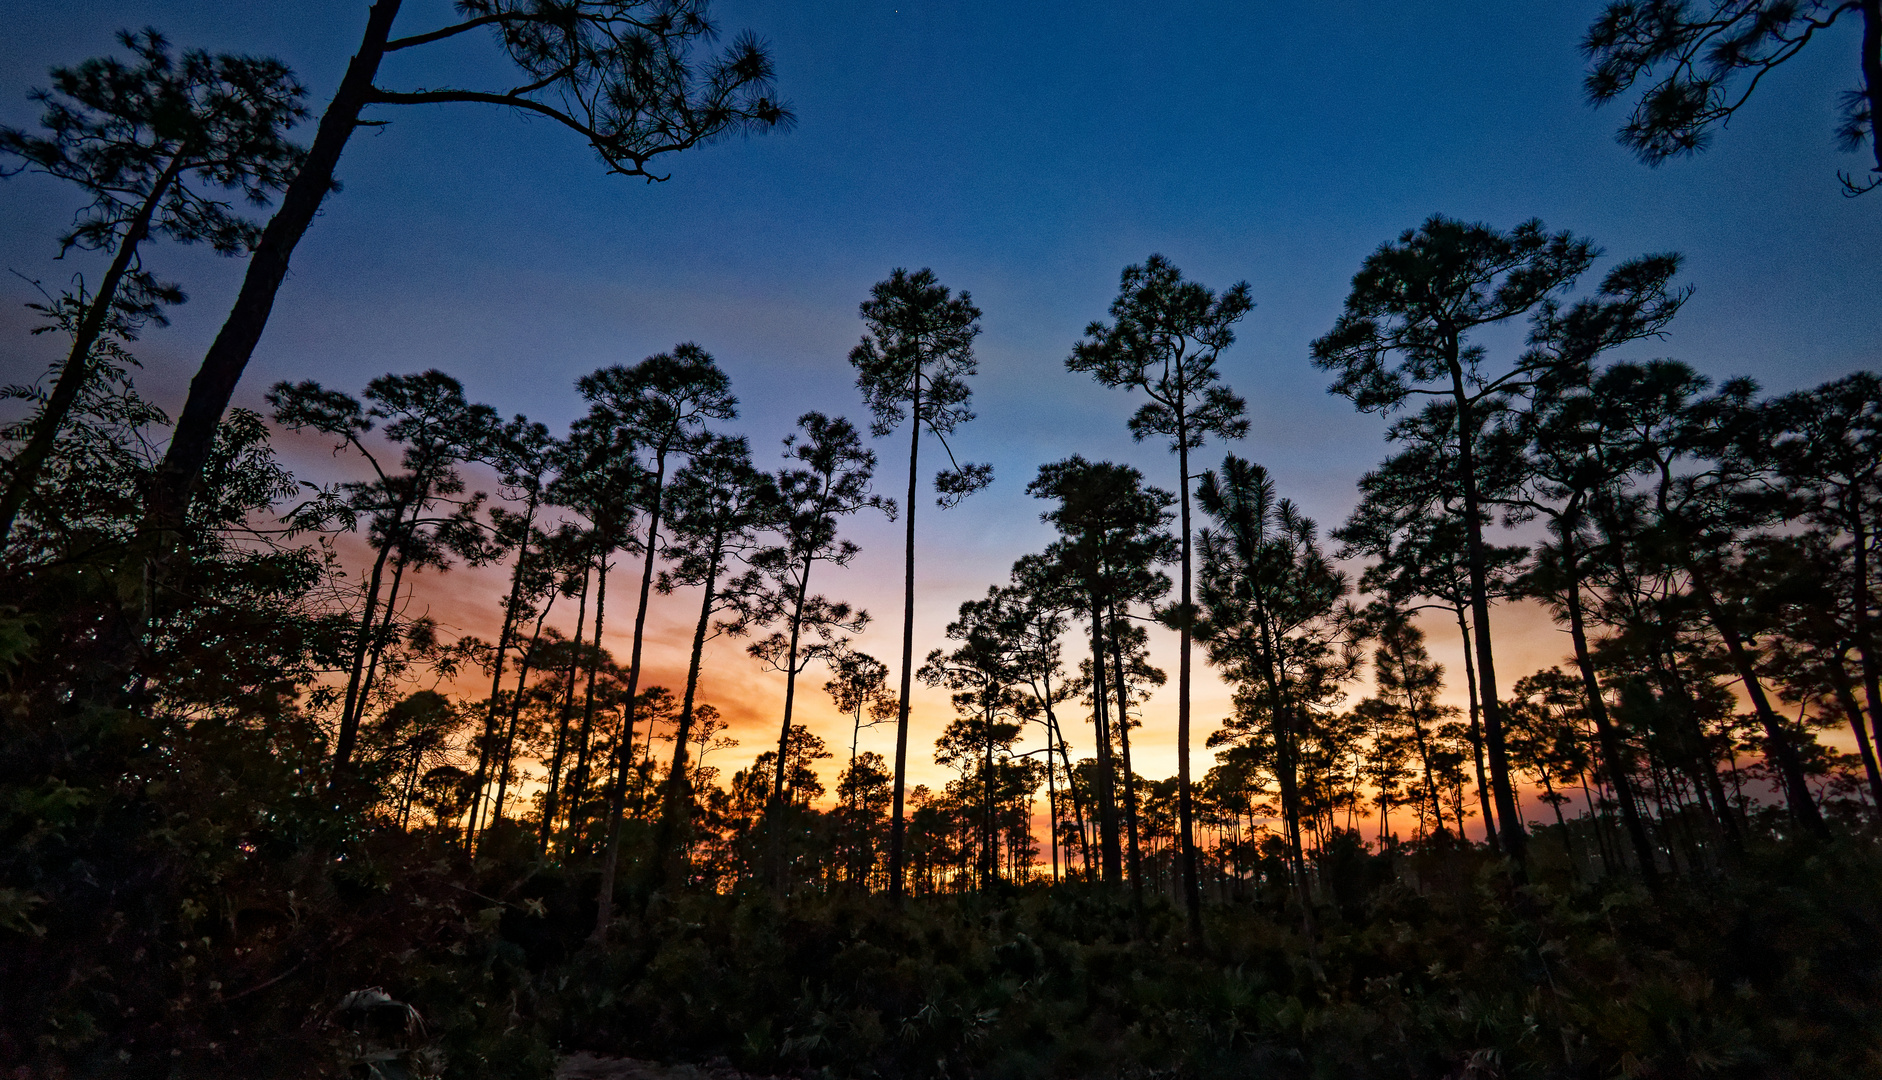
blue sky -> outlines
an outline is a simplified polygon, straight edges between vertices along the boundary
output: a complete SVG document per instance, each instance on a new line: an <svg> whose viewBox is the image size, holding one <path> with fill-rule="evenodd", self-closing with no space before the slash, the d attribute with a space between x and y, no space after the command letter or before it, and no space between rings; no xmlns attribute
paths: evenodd
<svg viewBox="0 0 1882 1080"><path fill-rule="evenodd" d="M1132 445L1123 424L1136 402L1062 368L1085 323L1104 314L1123 266L1157 251L1214 288L1246 279L1258 304L1224 359L1224 377L1249 400L1254 431L1236 450L1270 466L1286 493L1330 528L1354 503L1353 481L1384 454L1381 419L1355 415L1306 361L1308 341L1329 329L1364 254L1435 211L1506 227L1531 216L1597 240L1614 259L1651 251L1683 251L1693 298L1667 338L1630 354L1677 356L1716 376L1746 374L1779 391L1878 366L1882 195L1843 199L1833 173L1865 162L1833 148L1836 93L1855 80L1855 27L1839 28L1774 75L1707 155L1648 170L1612 139L1622 112L1583 104L1577 43L1599 3L1013 4L872 0L808 5L723 4L714 10L727 32L750 27L771 44L796 129L667 158L672 180L654 185L605 176L591 153L553 125L465 106L385 111L391 126L356 136L339 170L345 185L307 235L237 402L254 406L275 379L308 377L353 390L378 373L440 367L461 377L475 398L562 427L579 412L575 377L694 339L720 358L746 405L738 428L765 456L806 408L863 415L844 356L861 331L855 307L892 266L929 267L985 310L976 420L956 440L965 456L995 463L996 486L943 516L926 506L919 643L937 644L950 611L1047 538L1023 485L1040 463L1074 453L1131 461L1168 487L1175 467L1159 447ZM181 45L274 54L290 62L323 105L364 22L365 0L220 3L14 0L0 54L0 122L28 124L46 68L110 49L113 29L155 25ZM173 408L239 281L239 263L161 245L149 263L186 284L194 299L139 345L150 393ZM54 286L97 260L53 261L55 237L77 202L43 177L0 183L0 266ZM894 526L858 522L864 557L826 587L869 604L879 621L864 647L892 657L900 563ZM485 39L469 37L389 66L383 86L502 85L503 61ZM26 338L28 285L0 278L0 376L10 383L37 373L50 342ZM780 691L733 654L723 657L726 710L757 725ZM1510 611L1507 680L1554 659L1564 648L1534 615ZM490 608L483 579L463 573L426 584L440 611L473 628ZM1154 774L1168 762L1163 693L1139 757ZM448 4L408 0L401 33L443 24ZM656 616L656 665L672 662L684 612ZM880 446L887 489L906 459L894 440ZM1198 691L1202 718L1227 700L1213 685ZM340 467L298 446L311 475ZM924 709L938 732L945 701Z"/></svg>

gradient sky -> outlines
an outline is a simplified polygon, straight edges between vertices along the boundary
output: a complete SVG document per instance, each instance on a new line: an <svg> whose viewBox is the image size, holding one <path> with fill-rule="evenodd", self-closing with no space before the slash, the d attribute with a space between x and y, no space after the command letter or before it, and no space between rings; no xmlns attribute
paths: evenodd
<svg viewBox="0 0 1882 1080"><path fill-rule="evenodd" d="M955 441L963 456L995 464L996 485L944 515L924 503L917 649L938 646L951 613L1049 538L1023 488L1039 464L1073 453L1129 461L1169 488L1175 464L1160 446L1131 444L1124 422L1139 401L1066 372L1062 361L1088 321L1104 316L1122 267L1157 251L1212 288L1246 279L1258 304L1223 361L1224 378L1248 399L1254 430L1235 451L1270 466L1282 491L1330 528L1353 506L1355 479L1384 455L1381 418L1356 415L1306 360L1308 341L1329 329L1362 257L1433 212L1509 226L1531 216L1595 239L1614 260L1649 251L1683 251L1694 295L1666 340L1625 354L1677 356L1716 376L1747 374L1779 392L1878 365L1882 194L1843 199L1833 173L1865 162L1833 148L1836 93L1855 81L1855 26L1839 27L1775 74L1706 156L1648 170L1612 140L1622 112L1583 105L1577 44L1599 2L1016 4L876 0L808 5L721 4L715 11L727 32L750 27L771 44L796 129L665 158L666 184L610 179L575 138L554 126L468 105L382 111L390 126L356 135L339 170L345 184L307 235L236 402L254 408L274 380L312 378L355 392L375 374L439 367L461 377L473 398L562 428L581 411L575 377L695 340L720 359L745 404L737 424L767 462L798 413L814 408L864 417L845 356L862 330L855 307L893 266L928 267L984 309L975 421ZM279 55L325 104L365 21L365 0L215 3L13 0L0 50L0 123L30 124L47 67L109 50L114 29L154 25L183 46ZM241 265L185 248L154 246L148 264L186 284L194 299L138 345L146 391L171 409L232 299ZM0 265L55 288L99 259L52 260L77 199L44 177L0 183ZM878 618L860 646L893 663L899 648L900 529L865 517L849 527L864 554L812 586L866 604ZM716 763L739 766L774 736L782 688L731 647L721 650L702 687L746 742ZM486 39L473 36L389 64L382 86L504 85L503 60ZM460 571L424 581L421 598L448 624L491 635L499 578ZM0 378L16 383L42 370L54 341L27 338L29 285L0 279ZM1537 611L1497 615L1504 681L1559 659L1567 647ZM649 677L682 679L690 600L656 602ZM1147 775L1173 773L1174 688L1157 695L1134 757ZM948 716L944 694L920 696L910 750L928 783L945 778L924 752ZM835 745L849 738L811 672L806 718ZM333 479L342 468L311 442L283 441L306 476ZM1200 665L1196 716L1204 728L1227 711L1227 695ZM447 3L407 0L399 33L444 24ZM881 443L883 490L899 493L903 442ZM628 613L612 603L610 645L625 656ZM1459 655L1435 627L1435 651L1455 667ZM863 745L888 752L893 738L880 728Z"/></svg>

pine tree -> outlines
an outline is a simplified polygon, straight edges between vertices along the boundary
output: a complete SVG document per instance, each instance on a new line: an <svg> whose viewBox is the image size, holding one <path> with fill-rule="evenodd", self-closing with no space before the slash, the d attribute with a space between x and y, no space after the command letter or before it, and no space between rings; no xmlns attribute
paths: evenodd
<svg viewBox="0 0 1882 1080"><path fill-rule="evenodd" d="M910 453L906 505L904 568L904 609L889 860L889 892L893 902L902 899L906 747L914 660L915 546L919 450L924 429L935 437L949 458L951 468L938 472L934 481L940 508L947 509L992 481L990 465L957 462L947 440L959 425L974 419L967 379L978 372L972 345L980 330L980 312L965 290L956 296L926 268L911 274L899 267L877 285L859 310L870 331L848 356L857 373L857 384L874 416L870 433L880 439L905 422L909 424Z"/></svg>
<svg viewBox="0 0 1882 1080"><path fill-rule="evenodd" d="M185 301L182 290L143 268L142 244L159 235L181 243L206 243L220 255L244 255L258 243L261 229L219 196L237 192L254 205L263 205L299 171L305 155L284 133L307 116L303 88L279 60L189 50L176 57L163 36L150 29L118 36L138 62L132 67L110 56L52 70L53 87L32 95L46 105L42 137L16 128L0 128L0 155L19 159L21 168L71 182L92 199L60 242L61 255L76 249L111 253L112 259L94 290L69 298L74 320L70 350L28 440L13 457L0 503L0 546L4 544L97 360L94 349L104 335L131 341L144 323L168 324L162 308Z"/></svg>
<svg viewBox="0 0 1882 1080"><path fill-rule="evenodd" d="M1248 430L1245 401L1221 383L1216 365L1222 351L1235 341L1232 327L1254 307L1246 283L1237 283L1219 296L1198 283L1184 281L1179 270L1158 254L1141 265L1127 266L1111 309L1112 324L1093 322L1066 362L1068 370L1091 373L1102 385L1143 391L1148 400L1128 422L1134 440L1164 437L1178 460L1179 547L1179 598L1169 617L1179 632L1178 713L1179 822L1184 896L1192 941L1201 941L1201 897L1194 837L1190 763L1191 715L1191 643L1195 613L1192 601L1191 453L1212 436L1225 440L1240 439Z"/></svg>

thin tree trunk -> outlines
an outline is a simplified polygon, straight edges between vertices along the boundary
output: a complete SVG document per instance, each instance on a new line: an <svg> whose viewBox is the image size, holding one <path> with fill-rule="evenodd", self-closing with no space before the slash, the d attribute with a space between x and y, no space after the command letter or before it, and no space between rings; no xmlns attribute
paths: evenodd
<svg viewBox="0 0 1882 1080"><path fill-rule="evenodd" d="M1878 748L1882 750L1882 658L1878 658L1873 618L1870 610L1875 600L1870 587L1869 552L1871 532L1860 511L1858 500L1848 514L1852 543L1852 624L1871 730ZM1865 0L1865 64L1878 63L1878 70L1867 79L1872 96L1882 94L1882 61L1877 60L1876 49L1882 40L1882 15L1876 14L1881 0Z"/></svg>
<svg viewBox="0 0 1882 1080"><path fill-rule="evenodd" d="M1317 948L1317 930L1305 864L1300 822L1301 804L1297 781L1291 714L1292 709L1284 683L1284 674L1275 663L1278 646L1277 637L1268 619L1264 603L1258 601L1257 608L1262 648L1265 656L1261 669L1269 690L1271 723L1275 742L1277 773L1282 796L1283 813L1296 896L1302 912L1303 932L1312 955Z"/></svg>
<svg viewBox="0 0 1882 1080"><path fill-rule="evenodd" d="M1503 850L1520 867L1525 863L1527 833L1517 805L1505 739L1505 718L1497 690L1489 617L1488 572L1479 510L1473 426L1475 422L1464 386L1462 370L1454 355L1450 362L1457 413L1460 484L1463 496L1467 563L1481 702L1499 836Z"/></svg>
<svg viewBox="0 0 1882 1080"><path fill-rule="evenodd" d="M1437 829L1443 829L1442 806L1431 763L1427 738L1423 722L1419 715L1419 707L1412 689L1413 679L1408 660L1401 644L1392 650L1406 688L1406 715L1412 726L1432 810L1432 818Z"/></svg>
<svg viewBox="0 0 1882 1080"><path fill-rule="evenodd" d="M521 654L516 685L506 724L508 733L505 737L505 761L510 759L523 701L523 697L544 624L553 605L556 593L552 590L537 620L528 645ZM561 767L566 726L561 726L558 730L546 780L550 790L554 789L557 774ZM501 820L504 787L500 782L494 815L497 820ZM548 803L546 797L544 805L546 816Z"/></svg>
<svg viewBox="0 0 1882 1080"><path fill-rule="evenodd" d="M1178 715L1178 821L1183 893L1191 942L1199 946L1204 938L1196 845L1194 841L1190 753L1191 725L1192 629L1191 625L1192 575L1191 495L1188 467L1189 444L1186 413L1179 410L1179 430L1178 449L1181 484L1180 508L1181 544Z"/></svg>
<svg viewBox="0 0 1882 1080"><path fill-rule="evenodd" d="M1691 743L1684 765L1695 787L1695 794L1711 828L1734 852L1742 848L1742 840L1737 819L1724 795L1723 787L1694 702L1680 673L1672 641L1663 641L1664 668L1656 656L1655 667L1664 680L1663 685L1671 694L1678 710L1678 718L1683 738Z"/></svg>
<svg viewBox="0 0 1882 1080"><path fill-rule="evenodd" d="M1659 887L1659 876L1651 842L1640 819L1619 736L1610 720L1587 641L1576 557L1572 547L1564 543L1563 564L1567 577L1564 590L1570 621L1571 640L1589 714L1594 723L1611 784L1645 881L1653 890Z"/></svg>
<svg viewBox="0 0 1882 1080"><path fill-rule="evenodd" d="M1878 820L1882 822L1882 770L1878 766L1876 754L1864 724L1862 712L1856 700L1841 656L1831 655L1826 660L1826 666L1836 696L1855 735Z"/></svg>
<svg viewBox="0 0 1882 1080"><path fill-rule="evenodd" d="M139 244L149 236L150 223L162 199L183 169L186 148L179 147L157 179L133 218L91 302L74 331L71 349L28 441L12 459L10 476L4 495L0 495L0 548L8 541L12 527L43 466L55 446L58 432L92 374L92 350L102 333L123 278L135 261Z"/></svg>
<svg viewBox="0 0 1882 1080"><path fill-rule="evenodd" d="M1061 762L1067 776L1067 787L1072 803L1075 824L1078 831L1083 875L1087 882L1092 881L1092 863L1087 821L1076 778L1071 765L1067 746L1055 717L1048 704L1047 713L1053 732Z"/></svg>
<svg viewBox="0 0 1882 1080"><path fill-rule="evenodd" d="M692 642L687 678L677 730L675 752L666 787L659 831L656 841L656 857L662 861L658 869L661 884L674 880L685 882L687 837L690 797L687 776L687 744L690 737L704 646L716 597L716 585L722 554L715 550L704 586L701 607Z"/></svg>
<svg viewBox="0 0 1882 1080"><path fill-rule="evenodd" d="M484 732L480 745L479 761L474 781L471 819L474 830L479 816L478 802L483 796L488 780L488 767L493 743L500 727L498 703L503 673L518 614L529 549L529 532L536 510L538 496L533 490L528 503L503 621L493 659L492 687L486 712Z"/></svg>
<svg viewBox="0 0 1882 1080"><path fill-rule="evenodd" d="M383 614L379 627L372 637L367 665L360 682L354 714L355 729L361 723L368 704L380 661L389 639L397 609L397 601L407 561L402 553L394 566L393 580L385 603L382 608Z"/></svg>
<svg viewBox="0 0 1882 1080"><path fill-rule="evenodd" d="M369 577L365 606L360 616L360 622L349 667L349 679L344 699L343 710L334 753L330 785L337 782L350 763L357 732L361 685L367 656L370 648L384 570L396 541L390 534L377 555ZM401 520L404 512L401 506L396 512Z"/></svg>
<svg viewBox="0 0 1882 1080"><path fill-rule="evenodd" d="M915 527L917 492L917 465L921 427L921 390L920 373L917 369L909 419L911 431L905 531L904 615L895 754L894 758L888 882L890 903L899 906L903 897L903 871L905 832L904 811L907 744L914 662L913 631L915 592Z"/></svg>
<svg viewBox="0 0 1882 1080"><path fill-rule="evenodd" d="M1122 882L1122 854L1120 849L1115 790L1115 776L1107 717L1106 663L1102 634L1102 605L1094 593L1091 598L1092 693L1094 725L1096 729L1098 752L1097 759L1100 842L1103 879L1107 885L1116 886Z"/></svg>
<svg viewBox="0 0 1882 1080"><path fill-rule="evenodd" d="M602 869L597 918L591 940L600 945L605 940L607 927L612 918L612 902L622 836L627 770L631 765L645 625L657 553L667 452L664 446L657 456L653 493L645 542L645 556L633 634L622 734L624 752L615 779L609 810L607 847ZM597 643L599 639L600 612L597 608Z"/></svg>
<svg viewBox="0 0 1882 1080"><path fill-rule="evenodd" d="M1464 647L1463 654L1467 685L1470 731L1481 815L1485 823L1487 844L1492 854L1501 854L1485 766L1484 744L1480 716L1480 706L1470 632L1466 622L1464 604L1453 605Z"/></svg>
<svg viewBox="0 0 1882 1080"><path fill-rule="evenodd" d="M578 618L573 636L569 639L570 657L563 689L563 700L558 712L558 746L563 742L572 717L573 688L582 645L592 560L585 560L578 602ZM560 769L551 770L550 785L545 797L540 840L542 851L547 855L555 821L559 814ZM585 782L588 750L588 732L585 726L577 733L576 762L567 786L571 803L577 797L578 785Z"/></svg>
<svg viewBox="0 0 1882 1080"><path fill-rule="evenodd" d="M565 859L572 856L578 839L578 826L584 815L584 801L590 791L592 771L590 757L592 753L593 687L595 668L600 662L598 632L594 652L589 649L583 634L586 598L584 593L583 611L578 614L577 634L571 643L573 648L568 685L565 690L567 701L565 709L571 707L577 667L585 654L589 661L589 676L581 723L578 729L578 748L577 765L568 790L568 808L563 850ZM605 551L593 568L596 578L597 607L605 596L606 559Z"/></svg>
<svg viewBox="0 0 1882 1080"><path fill-rule="evenodd" d="M1130 716L1128 707L1129 689L1122 661L1122 617L1114 612L1113 623L1118 629L1110 635L1113 666L1113 678L1119 711L1117 724L1125 786L1124 808L1128 842L1129 868L1133 905L1140 920L1142 916L1142 867L1139 837L1138 804L1135 773L1132 765L1129 736Z"/></svg>
<svg viewBox="0 0 1882 1080"><path fill-rule="evenodd" d="M811 559L807 556L798 583L791 617L786 669L786 690L772 796L768 814L768 844L772 885L780 896L785 893L784 832L787 810L785 791L791 724L793 717L795 681L797 673L803 608L805 603Z"/></svg>
<svg viewBox="0 0 1882 1080"><path fill-rule="evenodd" d="M1784 784L1791 814L1805 830L1819 837L1829 837L1829 830L1808 787L1801 758L1793 741L1770 705L1748 650L1738 632L1734 621L1725 610L1696 559L1687 554L1687 570L1712 622L1727 646L1728 653L1764 730Z"/></svg>
<svg viewBox="0 0 1882 1080"><path fill-rule="evenodd" d="M1045 760L1047 769L1049 835L1052 879L1055 885L1062 880L1060 868L1059 847L1059 816L1056 787L1056 770L1051 757L1051 747L1049 741ZM1048 719L1048 740L1051 739L1052 727Z"/></svg>
<svg viewBox="0 0 1882 1080"><path fill-rule="evenodd" d="M998 876L997 832L993 815L994 789L992 724L995 718L990 704L983 707L983 759L982 764L983 782L982 833L982 890L991 888Z"/></svg>

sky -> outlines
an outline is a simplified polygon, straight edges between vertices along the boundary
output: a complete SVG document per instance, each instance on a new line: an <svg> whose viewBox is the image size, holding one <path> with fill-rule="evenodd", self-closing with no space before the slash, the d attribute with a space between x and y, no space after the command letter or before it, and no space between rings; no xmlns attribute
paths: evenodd
<svg viewBox="0 0 1882 1080"><path fill-rule="evenodd" d="M802 5L721 3L713 11L726 36L748 28L768 43L797 121L791 131L731 140L661 160L663 184L611 177L569 131L476 105L383 110L348 146L335 193L304 240L235 403L256 409L272 382L311 378L355 393L377 374L441 368L461 378L471 398L563 428L583 410L572 384L583 373L697 341L730 373L761 465L807 409L866 417L845 356L862 332L856 306L893 267L928 268L983 309L973 421L953 441L962 457L994 464L995 485L945 514L921 505L917 651L939 646L951 614L1051 538L1024 486L1041 464L1073 454L1128 462L1173 488L1175 463L1159 444L1132 444L1124 423L1141 400L1063 368L1086 323L1105 317L1122 269L1156 252L1215 290L1246 280L1257 304L1221 361L1223 379L1248 400L1252 432L1234 447L1206 446L1205 464L1229 449L1270 467L1281 491L1329 530L1355 505L1355 481L1386 454L1382 417L1356 414L1307 360L1309 342L1332 327L1352 276L1367 253L1436 212L1507 228L1531 217L1595 240L1612 261L1648 252L1680 251L1693 296L1667 336L1622 355L1677 357L1716 377L1747 375L1780 392L1879 366L1882 193L1846 200L1834 176L1865 161L1834 149L1837 94L1856 79L1856 27L1837 27L1771 76L1707 154L1648 169L1613 140L1624 107L1585 105L1578 43L1599 2L1014 3L871 0ZM364 27L366 0L246 0L242 3L12 0L0 49L0 124L30 125L47 69L110 50L115 29L157 26L180 46L273 55L290 63L322 108ZM52 357L24 305L102 262L55 248L79 201L55 181L26 174L0 184L0 381L34 379ZM184 284L193 298L137 344L147 394L173 411L239 284L240 262L159 244L147 264ZM863 554L812 587L868 607L876 621L857 645L893 663L899 654L900 526L864 515L846 526ZM701 685L745 744L714 763L739 767L776 735L783 684L721 641ZM505 86L505 61L487 38L471 35L397 57L381 74L384 87ZM493 637L502 582L496 573L461 570L423 578L418 600L448 626ZM1538 610L1507 607L1494 618L1503 681L1562 660L1566 641ZM657 598L650 618L648 679L679 686L694 602ZM1133 755L1146 776L1174 773L1174 686L1153 697ZM924 750L949 717L944 692L918 693L910 741L916 781L945 781ZM306 478L336 480L355 466L308 439L283 438L280 446ZM800 688L801 717L835 746L850 740L813 670ZM1229 708L1227 691L1198 663L1196 742ZM420 33L452 18L446 2L406 0L396 32ZM879 441L879 490L898 494L907 468L903 439ZM1460 672L1461 653L1434 623L1433 654ZM611 616L608 645L625 657L631 621ZM876 728L862 746L889 753L893 735ZM1156 657L1174 672L1174 640L1156 643Z"/></svg>

